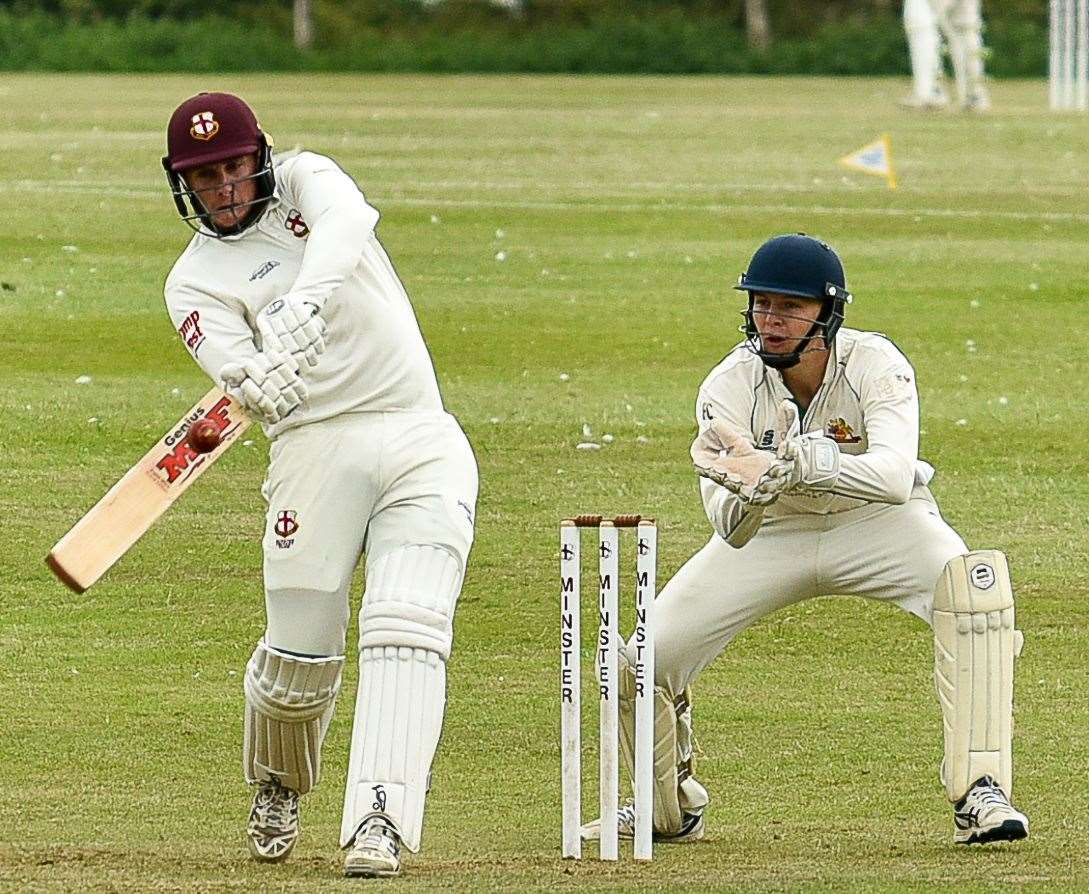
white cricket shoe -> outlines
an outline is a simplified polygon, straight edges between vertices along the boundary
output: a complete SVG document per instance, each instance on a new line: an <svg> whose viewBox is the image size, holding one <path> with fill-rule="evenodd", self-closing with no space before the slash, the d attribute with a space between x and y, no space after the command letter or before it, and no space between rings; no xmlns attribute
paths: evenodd
<svg viewBox="0 0 1089 894"><path fill-rule="evenodd" d="M909 94L899 101L902 108L917 110L941 110L947 108L949 104L948 97L944 89L939 86L928 96L924 96L914 93Z"/></svg>
<svg viewBox="0 0 1089 894"><path fill-rule="evenodd" d="M963 108L966 112L981 113L985 113L991 110L991 103L988 94L985 89L979 88L968 96L964 103Z"/></svg>
<svg viewBox="0 0 1089 894"><path fill-rule="evenodd" d="M964 797L955 806L955 843L968 844L1022 839L1028 836L1028 818L1014 808L1003 791L990 776L985 776L975 782Z"/></svg>
<svg viewBox="0 0 1089 894"><path fill-rule="evenodd" d="M382 815L376 814L365 819L358 829L345 859L344 874L348 877L362 877L369 878L398 876L401 871L399 835L386 817Z"/></svg>
<svg viewBox="0 0 1089 894"><path fill-rule="evenodd" d="M254 858L262 862L278 862L287 858L296 843L299 832L299 794L274 780L261 782L255 793L246 829L248 846Z"/></svg>
<svg viewBox="0 0 1089 894"><path fill-rule="evenodd" d="M656 829L653 833L653 840L662 843L680 843L702 839L706 831L702 809L696 812L682 812L682 828L675 834L669 835L661 833ZM635 811L633 802L629 802L618 809L618 837L622 840L633 840L635 835ZM599 818L583 825L580 829L580 838L585 841L600 840L601 823Z"/></svg>

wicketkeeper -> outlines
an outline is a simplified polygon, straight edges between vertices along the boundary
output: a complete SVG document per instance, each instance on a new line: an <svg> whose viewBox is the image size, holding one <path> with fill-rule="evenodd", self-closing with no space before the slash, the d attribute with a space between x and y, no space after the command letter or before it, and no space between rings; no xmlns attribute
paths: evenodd
<svg viewBox="0 0 1089 894"><path fill-rule="evenodd" d="M391 876L401 872L401 847L418 851L431 766L443 722L453 616L474 534L477 470L473 453L455 418L444 411L432 363L407 295L375 232L379 217L350 177L329 158L306 151L274 157L271 142L244 101L227 93L204 93L182 102L170 119L164 165L178 211L196 233L169 275L164 289L169 312L195 361L261 421L271 441L270 463L263 490L268 506L263 547L267 626L246 668L243 772L255 791L246 832L256 860L283 861L294 847L299 831L299 799L320 781L322 744L341 682L353 570L366 554L365 599L359 617L359 681L340 841L349 876Z"/></svg>
<svg viewBox="0 0 1089 894"><path fill-rule="evenodd" d="M800 234L774 237L758 249L736 288L748 293L744 339L706 376L695 405L699 432L691 451L713 537L667 584L656 603L655 832L660 841L685 841L703 837L708 793L693 775L690 685L740 632L771 612L816 595L851 594L894 603L932 626L935 643L935 680L943 718L944 754L940 776L954 811L956 843L1021 839L1028 834L1028 819L1011 805L1013 774L1011 752L1013 668L1023 640L1014 623L1014 600L1005 555L995 550L970 551L942 517L927 485L935 470L918 458L919 404L914 369L897 347L883 335L841 327L850 297L839 257L825 242ZM635 681L628 662L634 657L631 642L621 679L622 752L631 766ZM621 809L621 835L632 836L635 818L631 807ZM598 821L583 828L584 838L598 838Z"/></svg>

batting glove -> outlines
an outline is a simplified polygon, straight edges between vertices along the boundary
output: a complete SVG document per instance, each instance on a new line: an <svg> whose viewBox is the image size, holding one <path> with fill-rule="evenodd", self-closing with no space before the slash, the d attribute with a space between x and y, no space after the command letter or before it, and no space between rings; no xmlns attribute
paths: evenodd
<svg viewBox="0 0 1089 894"><path fill-rule="evenodd" d="M307 387L299 376L299 363L297 358L291 354L265 351L239 362L226 363L220 370L220 377L225 391L241 403L248 412L268 424L275 424L283 420L308 397Z"/></svg>
<svg viewBox="0 0 1089 894"><path fill-rule="evenodd" d="M319 355L323 353L326 346L324 337L326 325L317 305L287 295L273 301L259 313L257 321L258 334L265 352L278 352L294 355L309 368L316 366Z"/></svg>

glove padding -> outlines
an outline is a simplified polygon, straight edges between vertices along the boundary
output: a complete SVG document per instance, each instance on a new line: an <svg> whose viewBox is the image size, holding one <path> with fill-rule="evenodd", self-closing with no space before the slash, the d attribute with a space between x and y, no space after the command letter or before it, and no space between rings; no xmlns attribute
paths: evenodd
<svg viewBox="0 0 1089 894"><path fill-rule="evenodd" d="M785 419L786 425L781 431L776 455L786 469L784 477L783 488L789 492L828 491L836 484L840 469L840 456L838 443L820 433L801 434L797 408L792 401L786 400L780 405L778 419Z"/></svg>
<svg viewBox="0 0 1089 894"><path fill-rule="evenodd" d="M775 455L765 451L757 451L746 437L720 420L713 420L709 428L697 437L690 450L693 463L697 473L736 493L744 486L755 486L776 464Z"/></svg>
<svg viewBox="0 0 1089 894"><path fill-rule="evenodd" d="M317 305L294 298L289 295L273 301L260 312L257 319L258 332L263 350L267 353L276 352L294 355L309 368L316 366L319 355L323 353L326 347L324 336L326 325L320 314Z"/></svg>
<svg viewBox="0 0 1089 894"><path fill-rule="evenodd" d="M754 506L767 506L774 502L787 486L791 465L777 454L755 449L747 436L717 419L692 444L691 453L696 473L732 491L745 503ZM777 413L776 428L781 445L785 437L798 431L797 409L791 401L784 401Z"/></svg>
<svg viewBox="0 0 1089 894"><path fill-rule="evenodd" d="M220 369L220 376L225 391L241 403L250 414L269 424L276 424L286 417L308 398L308 389L299 376L299 360L290 353L265 351L239 362L229 362Z"/></svg>

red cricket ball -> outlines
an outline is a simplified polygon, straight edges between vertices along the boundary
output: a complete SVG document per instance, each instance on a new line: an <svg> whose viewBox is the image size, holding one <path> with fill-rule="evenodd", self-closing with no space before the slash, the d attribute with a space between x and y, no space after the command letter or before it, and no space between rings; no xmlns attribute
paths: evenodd
<svg viewBox="0 0 1089 894"><path fill-rule="evenodd" d="M208 453L218 447L221 441L220 430L216 423L209 419L200 419L190 427L187 437L190 446L198 453Z"/></svg>

